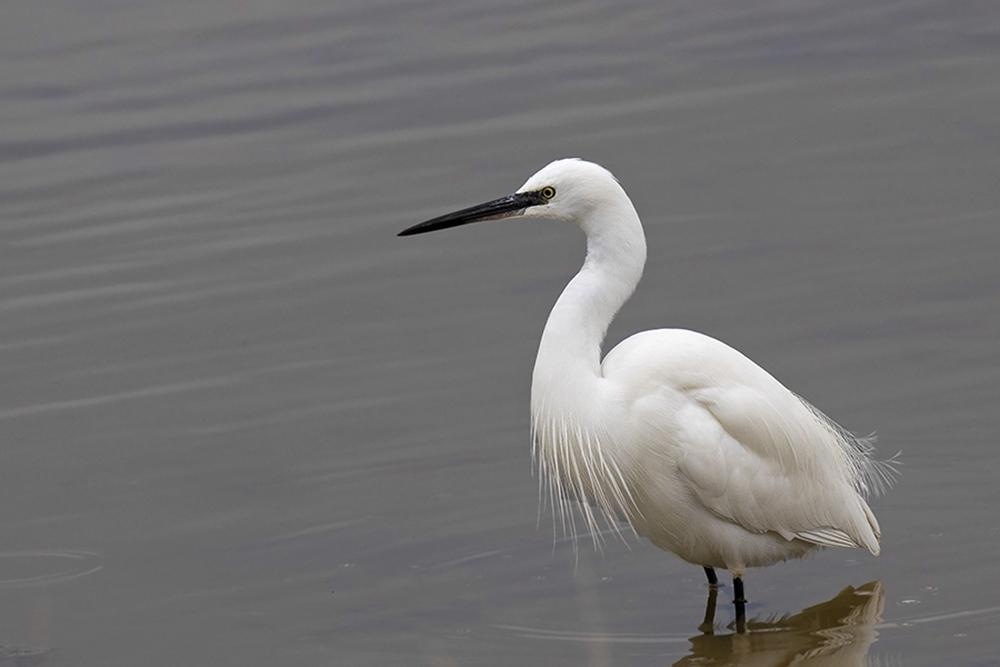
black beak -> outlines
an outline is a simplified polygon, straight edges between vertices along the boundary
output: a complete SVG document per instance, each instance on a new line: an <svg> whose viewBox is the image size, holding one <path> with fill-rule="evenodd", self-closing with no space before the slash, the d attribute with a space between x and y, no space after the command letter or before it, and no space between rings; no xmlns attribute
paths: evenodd
<svg viewBox="0 0 1000 667"><path fill-rule="evenodd" d="M455 227L475 222L500 219L514 216L532 206L545 204L549 201L538 192L523 192L512 194L502 198L444 215L413 226L400 232L397 236L408 236Z"/></svg>

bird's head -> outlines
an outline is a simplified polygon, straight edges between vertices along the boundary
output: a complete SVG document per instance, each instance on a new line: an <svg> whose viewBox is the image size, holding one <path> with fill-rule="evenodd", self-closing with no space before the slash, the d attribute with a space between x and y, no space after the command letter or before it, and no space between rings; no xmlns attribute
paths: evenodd
<svg viewBox="0 0 1000 667"><path fill-rule="evenodd" d="M605 202L616 201L626 195L612 174L600 165L574 158L568 158L552 162L533 175L514 193L498 199L432 219L404 230L398 235L406 236L444 229L481 221L517 217L540 218L570 221L585 226L593 209Z"/></svg>

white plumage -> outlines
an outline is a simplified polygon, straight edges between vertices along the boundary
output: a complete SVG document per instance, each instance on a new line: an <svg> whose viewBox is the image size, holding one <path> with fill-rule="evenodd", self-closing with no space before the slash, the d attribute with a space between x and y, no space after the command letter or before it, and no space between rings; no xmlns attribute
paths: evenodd
<svg viewBox="0 0 1000 667"><path fill-rule="evenodd" d="M603 512L612 526L621 517L656 546L705 568L727 568L736 580L739 602L745 569L808 554L818 546L862 547L879 554L880 526L863 497L891 482L891 466L872 460L870 443L851 436L738 351L708 336L686 330L665 329L642 332L619 343L601 362L601 345L610 322L638 285L646 258L645 240L639 217L623 189L608 171L593 163L569 158L551 163L534 175L513 195L422 223L401 233L407 235L483 220L515 216L573 221L588 235L586 261L553 306L542 336L533 374L531 404L535 457L563 526L576 534L569 498L580 499L589 530L599 533L594 508Z"/></svg>

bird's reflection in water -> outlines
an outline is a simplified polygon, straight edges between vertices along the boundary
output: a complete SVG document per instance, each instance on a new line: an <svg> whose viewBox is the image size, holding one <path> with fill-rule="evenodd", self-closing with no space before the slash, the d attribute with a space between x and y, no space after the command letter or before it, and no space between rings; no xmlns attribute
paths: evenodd
<svg viewBox="0 0 1000 667"><path fill-rule="evenodd" d="M710 591L705 621L700 627L702 634L691 638L691 653L676 663L674 667L688 665L750 665L771 666L790 665L863 666L870 646L877 638L876 624L880 623L884 604L884 595L881 582L874 581L855 588L849 586L829 601L807 608L798 614L768 619L751 618L738 625L736 621L729 627L719 627L714 623L715 590Z"/></svg>

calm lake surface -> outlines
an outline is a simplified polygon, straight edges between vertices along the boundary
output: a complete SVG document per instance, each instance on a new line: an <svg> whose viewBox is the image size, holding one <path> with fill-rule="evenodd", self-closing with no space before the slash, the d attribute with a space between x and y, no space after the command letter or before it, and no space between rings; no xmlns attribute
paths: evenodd
<svg viewBox="0 0 1000 667"><path fill-rule="evenodd" d="M828 664L987 665L1000 663L996 569L1000 548L1000 4L980 2L572 2L148 2L6 2L0 14L0 665L511 665ZM889 494L871 501L883 527L882 556L839 549L747 574L751 632L734 636L730 587L720 590L714 630L702 631L708 594L702 571L635 539L573 544L554 531L531 471L527 400L535 350L548 310L583 258L583 236L569 224L517 221L400 240L395 232L424 219L509 193L546 162L569 155L607 165L624 184L645 222L650 258L643 282L609 331L607 347L638 330L669 325L699 330L735 346L853 432L877 433L883 458L901 452L901 477Z"/></svg>

